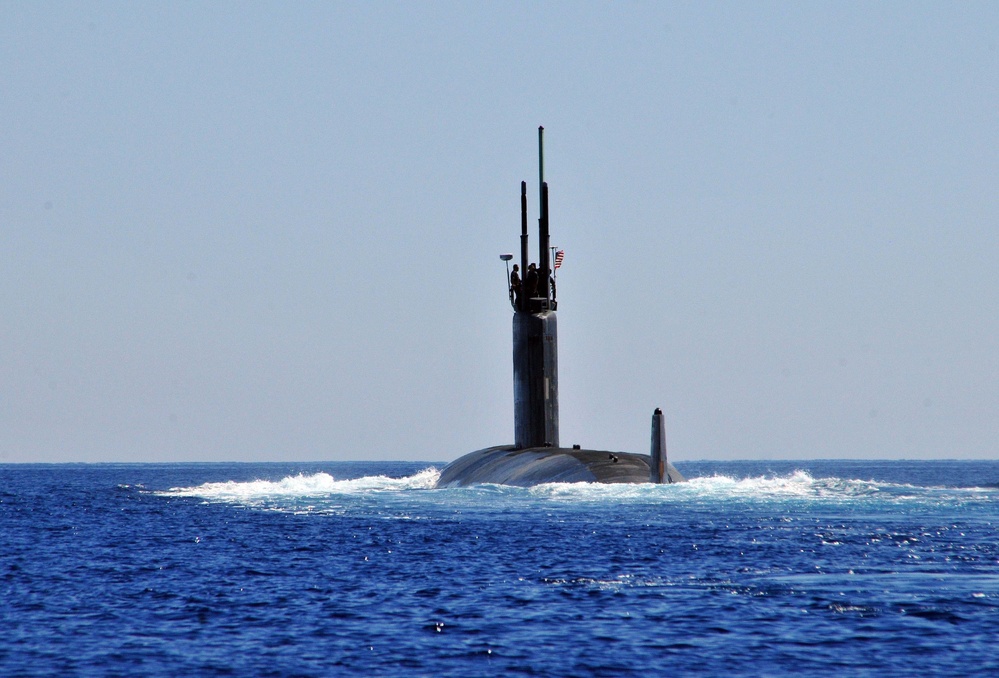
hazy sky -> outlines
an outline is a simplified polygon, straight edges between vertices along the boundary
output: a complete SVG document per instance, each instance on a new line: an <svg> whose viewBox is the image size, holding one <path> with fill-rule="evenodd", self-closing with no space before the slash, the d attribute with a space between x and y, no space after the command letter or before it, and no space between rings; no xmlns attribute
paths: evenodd
<svg viewBox="0 0 999 678"><path fill-rule="evenodd" d="M340 460L345 459L449 460L474 449L513 441L511 318L499 254L519 248L519 181L528 180L532 225L537 217L537 125L545 125L553 243L567 252L559 277L561 436L564 445L647 452L651 411L665 408L671 459L997 457L999 442L999 14L998 3L368 3L4 3L0 11L0 461Z"/></svg>

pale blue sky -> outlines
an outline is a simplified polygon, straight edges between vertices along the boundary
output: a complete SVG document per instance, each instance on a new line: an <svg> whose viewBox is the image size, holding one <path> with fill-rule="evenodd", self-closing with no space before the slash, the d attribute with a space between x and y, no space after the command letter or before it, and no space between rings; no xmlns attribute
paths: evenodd
<svg viewBox="0 0 999 678"><path fill-rule="evenodd" d="M498 253L518 250L520 180L530 181L532 221L536 218L536 128L544 124L554 243L567 252L559 280L561 442L647 452L651 410L665 408L671 459L997 457L999 441L999 3L50 3L2 2L0 18L0 461L78 461L447 459L513 438L509 308Z"/></svg>

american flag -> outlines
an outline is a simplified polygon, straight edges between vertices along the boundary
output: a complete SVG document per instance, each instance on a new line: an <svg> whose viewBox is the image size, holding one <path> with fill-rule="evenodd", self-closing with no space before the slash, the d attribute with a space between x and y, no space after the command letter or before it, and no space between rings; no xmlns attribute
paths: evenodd
<svg viewBox="0 0 999 678"><path fill-rule="evenodd" d="M557 270L562 264L564 257L564 250L558 250L555 254L554 265L554 269Z"/></svg>

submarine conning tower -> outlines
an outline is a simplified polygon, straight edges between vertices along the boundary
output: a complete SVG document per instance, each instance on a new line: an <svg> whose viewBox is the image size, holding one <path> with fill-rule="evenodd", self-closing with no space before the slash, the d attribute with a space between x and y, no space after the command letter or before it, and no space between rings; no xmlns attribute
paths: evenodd
<svg viewBox="0 0 999 678"><path fill-rule="evenodd" d="M544 127L538 127L540 204L538 262L534 276L529 273L528 246L527 183L521 182L521 253L522 288L513 300L513 350L515 437L515 448L520 449L542 447L559 447L558 375L556 303L552 281L548 200L548 186L544 179ZM536 281L532 288L529 281Z"/></svg>

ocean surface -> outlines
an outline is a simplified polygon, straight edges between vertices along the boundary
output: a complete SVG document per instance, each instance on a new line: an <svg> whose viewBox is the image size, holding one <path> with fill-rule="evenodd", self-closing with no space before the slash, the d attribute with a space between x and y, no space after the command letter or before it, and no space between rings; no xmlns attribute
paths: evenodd
<svg viewBox="0 0 999 678"><path fill-rule="evenodd" d="M0 675L227 675L638 676L661 675L998 675L999 664L999 462L810 461L677 463L691 483L668 486L551 485L525 489L494 486L431 490L442 464L399 463L0 465Z"/></svg>

